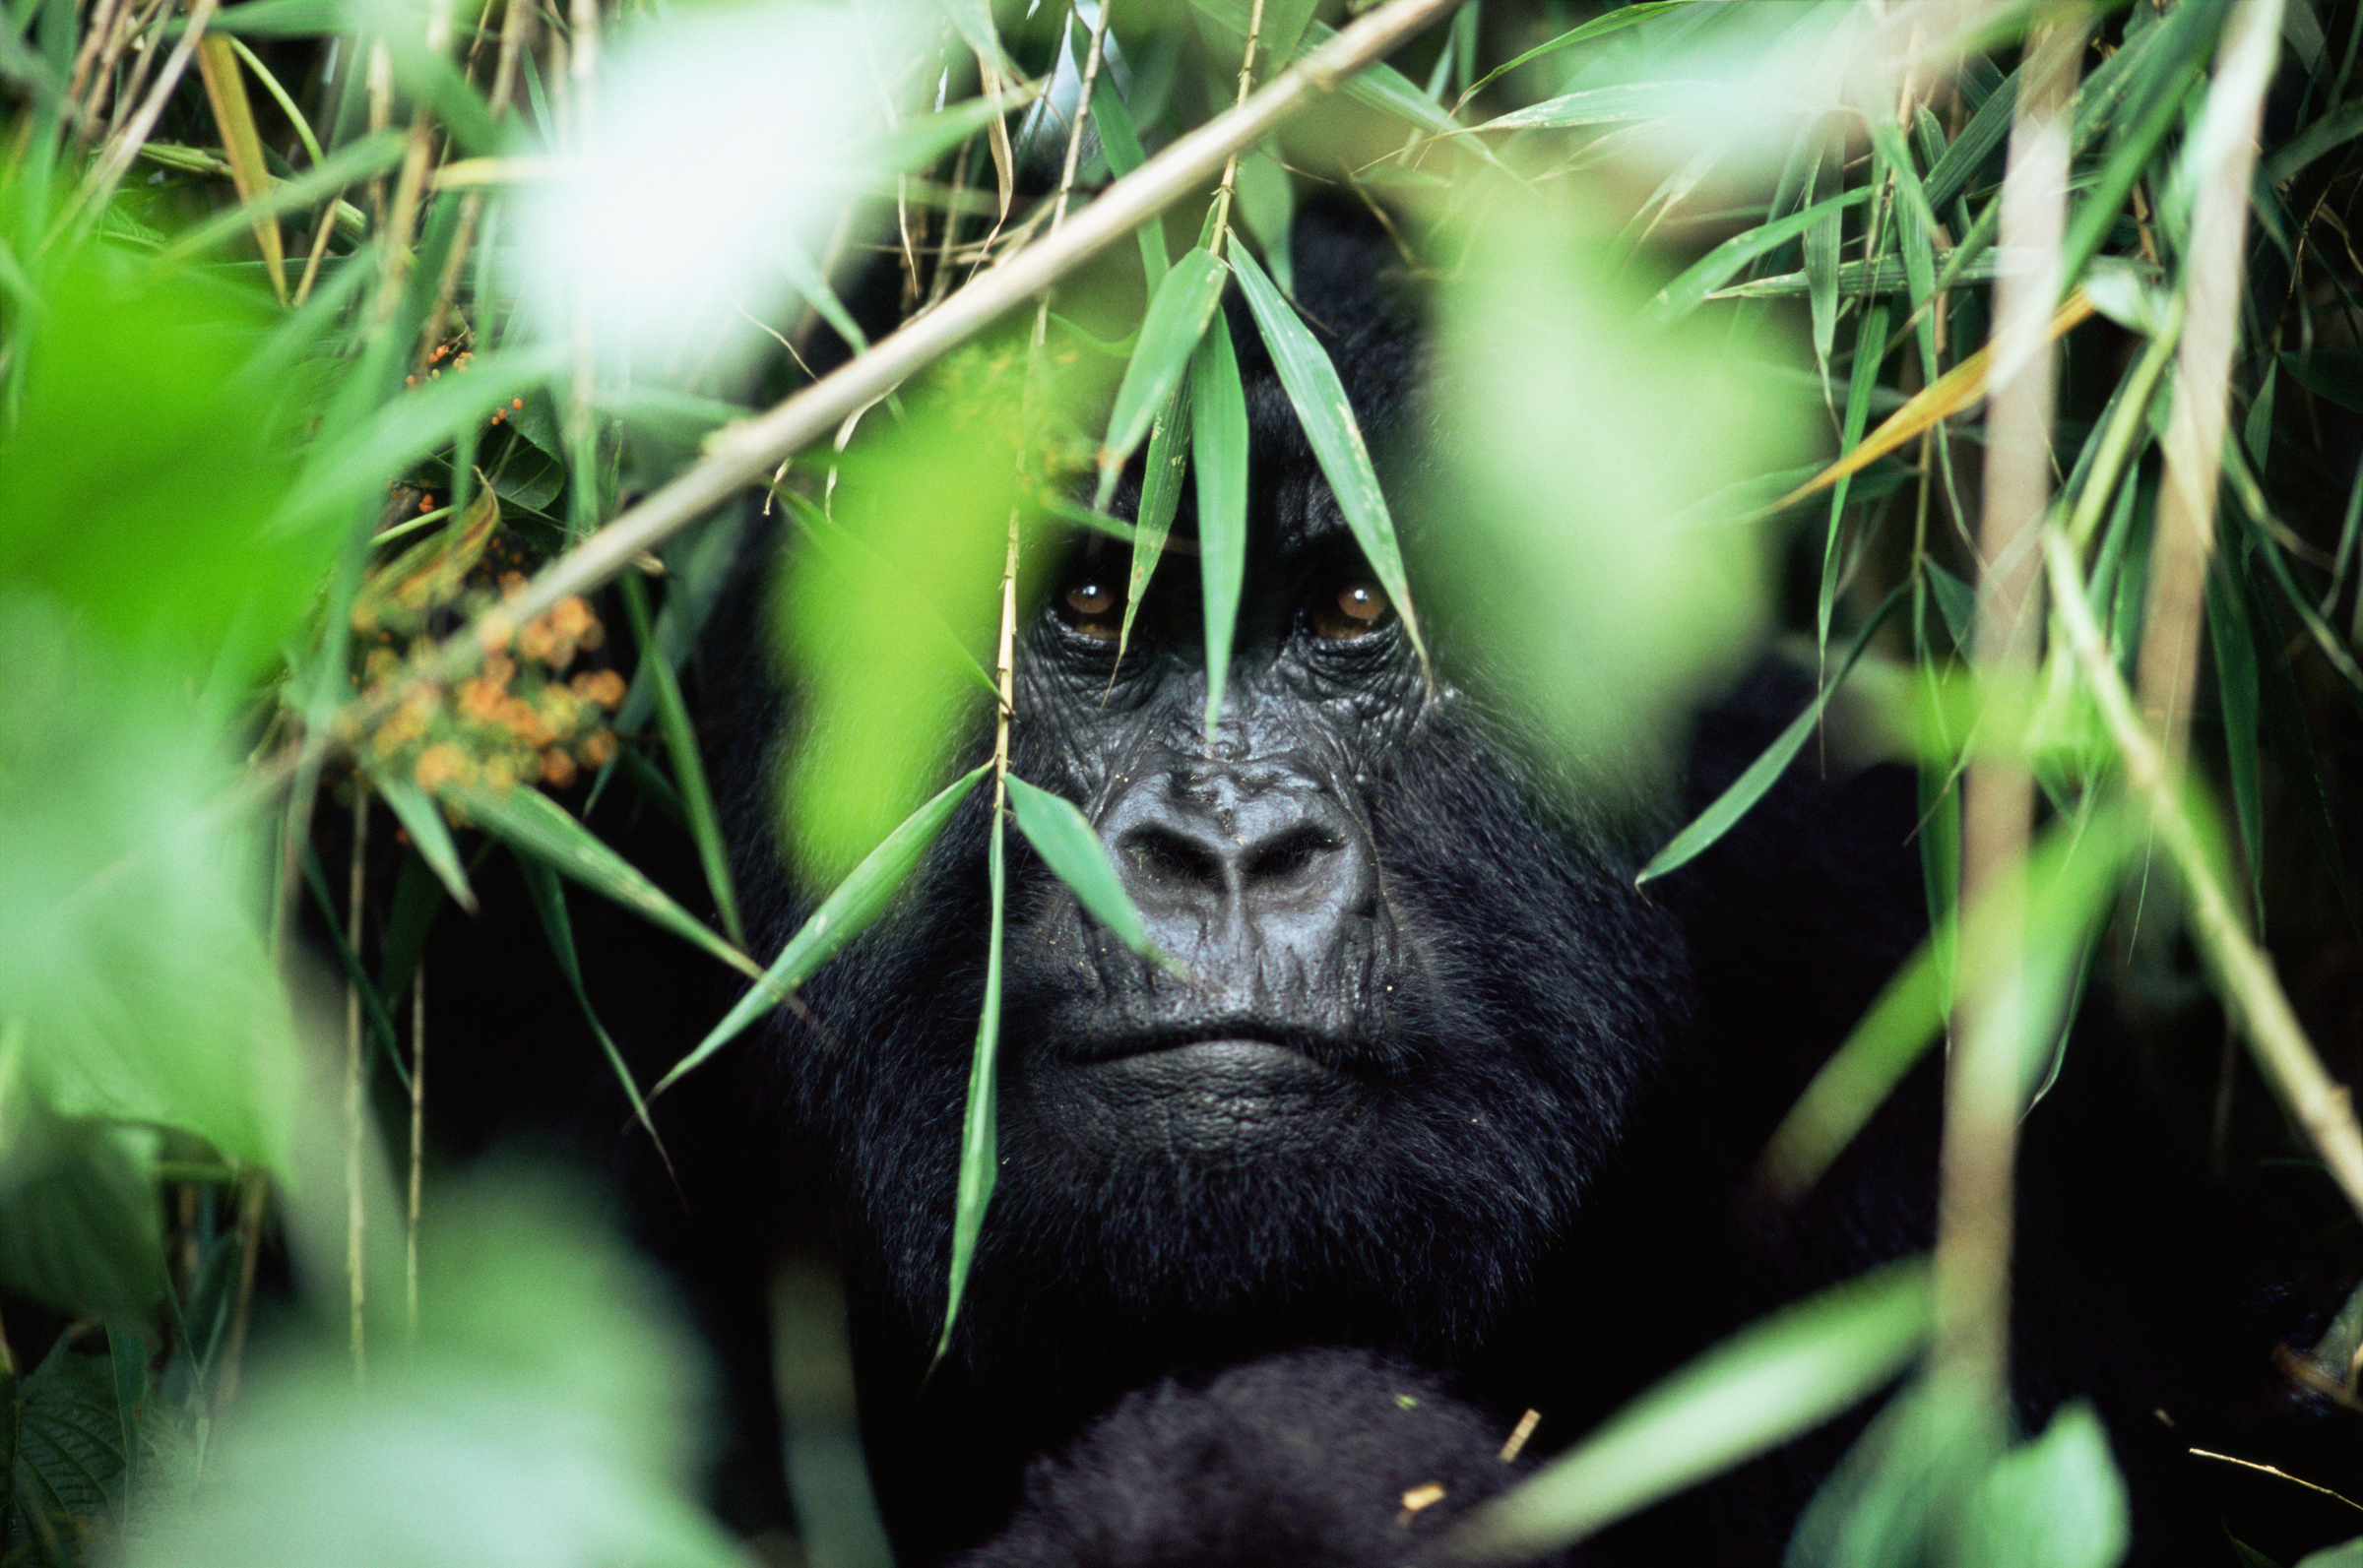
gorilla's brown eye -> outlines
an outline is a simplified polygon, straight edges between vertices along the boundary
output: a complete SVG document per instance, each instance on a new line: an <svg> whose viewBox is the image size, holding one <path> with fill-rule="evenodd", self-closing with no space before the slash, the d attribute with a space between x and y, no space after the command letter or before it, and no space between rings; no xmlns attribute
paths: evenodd
<svg viewBox="0 0 2363 1568"><path fill-rule="evenodd" d="M1095 575L1086 575L1068 586L1061 593L1060 603L1063 619L1084 635L1099 640L1115 640L1118 634L1119 595L1107 580Z"/></svg>
<svg viewBox="0 0 2363 1568"><path fill-rule="evenodd" d="M1350 640L1364 636L1385 625L1392 609L1382 590L1373 582L1358 579L1346 582L1331 594L1317 595L1309 616L1313 630L1321 636L1333 640Z"/></svg>

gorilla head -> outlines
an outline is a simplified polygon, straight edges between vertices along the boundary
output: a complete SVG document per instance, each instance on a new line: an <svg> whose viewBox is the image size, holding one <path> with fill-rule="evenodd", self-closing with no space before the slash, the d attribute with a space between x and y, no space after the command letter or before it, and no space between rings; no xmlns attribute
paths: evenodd
<svg viewBox="0 0 2363 1568"><path fill-rule="evenodd" d="M1008 1511L1019 1469L1131 1389L1299 1347L1362 1347L1452 1374L1499 1350L1519 1320L1576 1333L1565 1259L1588 1195L1626 1160L1636 1103L1692 1037L1702 980L1680 910L1633 886L1642 851L1674 819L1675 797L1607 807L1566 787L1521 738L1445 625L1429 668L1358 547L1245 311L1232 315L1251 427L1250 534L1226 696L1211 735L1189 500L1119 658L1124 547L1092 534L1069 541L1017 641L1011 771L1082 808L1172 969L1144 961L1112 939L1012 832L998 1088L998 1177L948 1355L937 1365L966 1089L986 968L988 790L972 794L896 913L813 980L804 1014L772 1016L766 1118L819 1171L845 1265L868 1454L891 1531L914 1561L974 1541ZM1420 323L1374 224L1315 209L1298 220L1295 298L1336 366L1379 463L1400 479L1421 461ZM776 801L751 751L724 769L744 825L768 833ZM757 899L775 949L805 911L767 867ZM781 731L777 713L725 720L740 735ZM1404 517L1404 543L1423 582L1421 520ZM1577 1272L1584 1298L1618 1288Z"/></svg>

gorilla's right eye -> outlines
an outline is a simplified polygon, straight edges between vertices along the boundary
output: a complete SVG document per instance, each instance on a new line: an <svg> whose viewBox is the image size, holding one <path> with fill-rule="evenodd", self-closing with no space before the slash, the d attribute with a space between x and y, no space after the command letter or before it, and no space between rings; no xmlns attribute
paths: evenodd
<svg viewBox="0 0 2363 1568"><path fill-rule="evenodd" d="M1114 641L1119 634L1121 596L1109 580L1094 572L1087 572L1074 580L1059 593L1056 602L1059 615L1076 631L1095 640Z"/></svg>

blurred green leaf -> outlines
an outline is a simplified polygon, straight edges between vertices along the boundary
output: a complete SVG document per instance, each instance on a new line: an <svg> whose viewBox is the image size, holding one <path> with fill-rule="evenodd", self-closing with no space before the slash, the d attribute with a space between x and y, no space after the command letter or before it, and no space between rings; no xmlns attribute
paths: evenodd
<svg viewBox="0 0 2363 1568"><path fill-rule="evenodd" d="M696 1497L700 1434L713 1429L703 1375L645 1265L607 1232L591 1206L514 1172L498 1184L439 1190L422 1240L417 1340L404 1355L372 1358L364 1393L340 1343L288 1347L250 1369L235 1415L208 1445L204 1482L151 1510L124 1545L125 1568L476 1568L488 1562L582 1568L630 1563L656 1568L732 1568L743 1559Z"/></svg>
<svg viewBox="0 0 2363 1568"><path fill-rule="evenodd" d="M659 1081L650 1094L657 1095L703 1061L802 983L847 943L875 921L916 868L955 809L988 771L983 765L960 777L918 809L865 856L792 937L755 986L700 1042Z"/></svg>
<svg viewBox="0 0 2363 1568"><path fill-rule="evenodd" d="M1996 1461L1974 1493L1968 1532L1972 1544L1953 1560L1980 1568L2011 1568L2039 1563L2049 1568L2115 1568L2131 1544L2130 1514L2125 1488L2113 1460L2107 1434L2089 1405L2077 1400L2057 1410L2040 1438L2012 1449Z"/></svg>
<svg viewBox="0 0 2363 1568"><path fill-rule="evenodd" d="M155 1129L53 1116L27 1093L18 1073L22 1032L13 1030L0 1040L0 1286L32 1296L73 1316L135 1322L159 1303L165 1283L161 1208L158 1200L155 1169L159 1139Z"/></svg>
<svg viewBox="0 0 2363 1568"><path fill-rule="evenodd" d="M1235 245L1231 252L1233 269L1275 367L1338 504L1370 566L1385 589L1423 659L1427 657L1394 528L1353 409L1329 357L1245 249Z"/></svg>
<svg viewBox="0 0 2363 1568"><path fill-rule="evenodd" d="M1007 778L1010 807L1017 826L1060 881L1071 890L1091 916L1133 951L1152 960L1164 957L1151 941L1140 913L1118 876L1098 834L1077 806L1011 774Z"/></svg>
<svg viewBox="0 0 2363 1568"><path fill-rule="evenodd" d="M1943 979L1941 959L1953 935L1941 925L1915 951L1799 1098L1768 1141L1757 1169L1765 1194L1792 1203L1816 1184L1939 1035L1952 1003ZM2013 974L1988 991L2012 984L2024 1033L2019 1044L2021 1094L2033 1092L2054 1060L2066 1028L2069 988L2136 842L2123 811L2100 807L2083 820L2066 819L2049 828L2006 890L2010 900L2021 902L2026 936ZM1999 896L1990 889L1970 909L1957 962L1991 964L1992 928Z"/></svg>
<svg viewBox="0 0 2363 1568"><path fill-rule="evenodd" d="M54 605L16 590L0 596L0 1015L22 1031L23 1068L33 1095L58 1114L178 1127L205 1137L225 1155L285 1170L295 1065L294 1027L261 929L267 860L258 823L240 810L223 732L191 712L185 693L205 667L127 665L96 649ZM190 605L162 638L187 628L197 609Z"/></svg>
<svg viewBox="0 0 2363 1568"><path fill-rule="evenodd" d="M1196 346L1218 305L1229 274L1222 262L1204 248L1189 250L1171 270L1150 301L1137 345L1126 368L1108 420L1107 434L1098 458L1099 479L1093 506L1105 508L1127 461L1150 432L1152 423L1181 382Z"/></svg>
<svg viewBox="0 0 2363 1568"><path fill-rule="evenodd" d="M1780 1310L1717 1346L1635 1400L1505 1497L1483 1507L1467 1525L1469 1544L1485 1554L1506 1557L1541 1554L1576 1540L1834 1416L1894 1378L1917 1352L1929 1330L1933 1296L1925 1261L1893 1264Z"/></svg>
<svg viewBox="0 0 2363 1568"><path fill-rule="evenodd" d="M1249 430L1242 383L1227 322L1204 337L1193 359L1189 399L1191 443L1196 489L1207 684L1205 731L1214 734L1226 689L1244 572L1248 499Z"/></svg>
<svg viewBox="0 0 2363 1568"><path fill-rule="evenodd" d="M1463 103L1508 73L1533 61L1578 43L1589 41L1648 20L1656 15L1692 4L1693 0L1638 0L1584 23L1545 42L1519 54L1476 80L1462 95Z"/></svg>
<svg viewBox="0 0 2363 1568"><path fill-rule="evenodd" d="M2363 1536L2347 1541L2313 1552L2298 1561L2295 1568L2363 1568ZM2252 1552L2250 1556L2262 1556Z"/></svg>

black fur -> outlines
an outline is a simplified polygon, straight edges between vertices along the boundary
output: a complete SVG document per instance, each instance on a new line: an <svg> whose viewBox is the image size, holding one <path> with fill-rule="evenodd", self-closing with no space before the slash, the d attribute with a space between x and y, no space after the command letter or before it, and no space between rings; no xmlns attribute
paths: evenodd
<svg viewBox="0 0 2363 1568"><path fill-rule="evenodd" d="M1443 1521L1507 1476L1491 1452L1522 1409L1540 1409L1545 1446L1565 1444L1641 1386L1768 1308L1931 1241L1937 1092L1933 1069L1918 1074L1805 1206L1768 1216L1746 1201L1746 1174L1775 1120L1917 938L1924 920L1910 776L1803 762L1727 841L1672 879L1635 890L1644 854L1756 756L1811 693L1807 678L1769 663L1699 719L1683 774L1640 802L1576 795L1503 718L1515 693L1457 661L1447 625L1431 685L1398 626L1347 643L1308 635L1305 605L1364 569L1248 322L1235 314L1254 441L1248 582L1221 733L1206 749L1193 560L1168 558L1123 663L1046 606L1021 636L1012 771L1078 803L1111 842L1159 936L1196 976L1173 978L1110 942L1013 834L997 1189L948 1355L934 1361L987 926L984 791L957 815L901 909L705 1077L730 1125L729 1183L774 1217L821 1209L847 1283L863 1434L883 1516L905 1564L1424 1561ZM2080 1061L2035 1117L2018 1329L2027 1421L2068 1396L2096 1395L2139 1488L2145 1560L2214 1560L2215 1527L2151 1409L2196 1412L2265 1375L2254 1332L2235 1372L2207 1372L2209 1307L2216 1291L2143 1214L2185 1217L2172 1140L2129 1130L2120 1078ZM770 668L758 572L705 649L710 737L757 949L774 952L810 909L774 836L776 738L792 730ZM1300 221L1298 289L1385 466L1418 462L1418 316L1370 230L1317 208ZM1825 1432L1608 1538L1584 1560L1770 1562L1848 1429ZM1210 913L1229 850L1206 824L1276 845L1239 932ZM1402 1491L1433 1478L1452 1502L1399 1525ZM1145 1050L1227 1038L1275 1046L1239 1057ZM2098 1098L2107 1139L2075 1107Z"/></svg>

